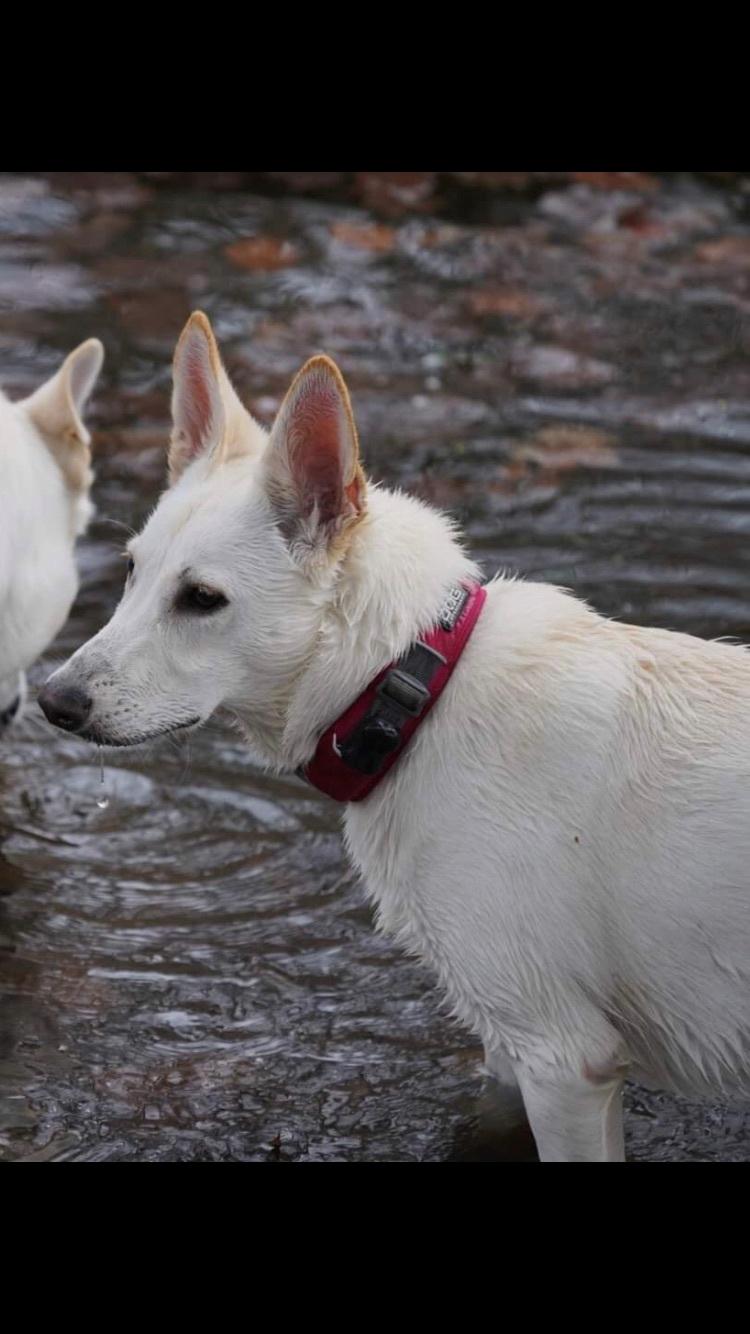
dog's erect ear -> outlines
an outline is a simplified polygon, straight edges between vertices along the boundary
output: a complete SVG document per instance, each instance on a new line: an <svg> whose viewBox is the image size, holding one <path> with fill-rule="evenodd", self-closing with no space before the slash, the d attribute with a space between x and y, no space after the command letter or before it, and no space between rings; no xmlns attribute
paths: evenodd
<svg viewBox="0 0 750 1334"><path fill-rule="evenodd" d="M218 349L209 321L200 311L190 317L182 333L174 355L172 406L173 427L169 451L169 466L170 480L175 481L189 465L205 451L219 448L223 439L226 422L219 382L221 367Z"/></svg>
<svg viewBox="0 0 750 1334"><path fill-rule="evenodd" d="M192 462L208 451L214 463L225 462L237 455L257 455L265 444L265 434L240 402L224 369L210 322L202 312L194 312L181 334L174 356L172 405L173 427L169 451L170 481L175 482Z"/></svg>
<svg viewBox="0 0 750 1334"><path fill-rule="evenodd" d="M300 565L336 554L343 536L364 513L366 485L359 458L358 441L348 391L338 367L326 356L317 356L308 361L295 378L277 416L263 462L265 486L281 531Z"/></svg>
<svg viewBox="0 0 750 1334"><path fill-rule="evenodd" d="M21 404L31 420L43 434L55 441L87 446L90 442L90 435L83 423L81 414L94 386L103 362L104 350L100 340L93 338L83 343L68 355L57 373Z"/></svg>

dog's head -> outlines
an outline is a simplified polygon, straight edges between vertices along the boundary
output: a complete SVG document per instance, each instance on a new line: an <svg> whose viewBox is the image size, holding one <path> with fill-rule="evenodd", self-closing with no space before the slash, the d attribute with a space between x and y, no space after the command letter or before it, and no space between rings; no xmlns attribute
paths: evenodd
<svg viewBox="0 0 750 1334"><path fill-rule="evenodd" d="M76 593L78 581L73 552L76 537L84 530L91 511L90 497L91 473L90 437L81 416L102 364L103 348L99 341L92 338L71 352L55 375L28 398L12 405L0 395L0 732L19 714L23 701L25 685L24 672L53 639L66 620Z"/></svg>
<svg viewBox="0 0 750 1334"><path fill-rule="evenodd" d="M128 745L202 723L221 705L251 722L253 735L261 742L281 728L290 691L313 652L320 624L351 536L365 513L366 488L347 388L336 366L326 357L313 357L293 380L270 434L266 434L240 403L224 370L208 319L198 312L189 320L175 351L169 472L171 482L141 534L129 544L125 592L109 624L48 680L39 701L51 722L100 744Z"/></svg>

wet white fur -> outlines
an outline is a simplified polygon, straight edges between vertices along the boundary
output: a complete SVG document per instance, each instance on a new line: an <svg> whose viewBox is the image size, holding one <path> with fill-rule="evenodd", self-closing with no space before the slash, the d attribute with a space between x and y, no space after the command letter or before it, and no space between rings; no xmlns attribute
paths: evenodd
<svg viewBox="0 0 750 1334"><path fill-rule="evenodd" d="M72 487L58 461L65 450L88 450L89 436L79 417L101 366L103 352L100 342L91 339L70 354L59 371L29 399L13 404L0 391L0 713L9 706L24 687L23 674L54 638L66 620L79 585L74 556L75 538L84 531L91 511L89 496L90 476L82 487Z"/></svg>
<svg viewBox="0 0 750 1334"><path fill-rule="evenodd" d="M483 1039L489 1067L513 1098L520 1091L544 1161L620 1161L623 1156L621 1089L627 1074L690 1094L748 1090L750 1079L750 658L744 648L610 622L559 589L498 578L453 679L404 756L367 801L344 809L345 838L384 928L435 971L456 1015ZM95 726L120 743L221 709L236 719L259 759L275 769L290 770L311 756L317 737L377 671L431 624L451 582L474 571L446 518L406 495L369 487L366 511L342 560L307 568L291 558L264 487L271 445L248 417L244 449L227 462L199 453L164 497L134 545L135 574L111 622L52 679L91 691ZM171 609L175 589L187 568L194 578L225 591L231 605L204 620L181 617Z"/></svg>

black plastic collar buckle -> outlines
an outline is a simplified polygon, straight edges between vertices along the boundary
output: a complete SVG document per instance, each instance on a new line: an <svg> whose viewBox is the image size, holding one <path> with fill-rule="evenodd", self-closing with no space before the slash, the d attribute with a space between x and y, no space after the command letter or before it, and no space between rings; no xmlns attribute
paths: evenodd
<svg viewBox="0 0 750 1334"><path fill-rule="evenodd" d="M420 715L430 698L430 693L426 686L402 668L396 667L390 671L381 684L377 693L400 706L412 717L416 717Z"/></svg>
<svg viewBox="0 0 750 1334"><path fill-rule="evenodd" d="M363 773L377 773L387 757L400 747L402 730L410 718L418 718L432 699L429 684L437 671L445 662L444 656L419 640L386 675L378 688L368 713L348 737L339 743L339 756L351 767Z"/></svg>

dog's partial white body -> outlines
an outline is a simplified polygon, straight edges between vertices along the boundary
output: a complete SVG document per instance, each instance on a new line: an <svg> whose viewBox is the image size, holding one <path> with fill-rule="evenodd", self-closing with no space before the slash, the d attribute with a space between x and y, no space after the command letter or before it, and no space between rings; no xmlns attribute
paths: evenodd
<svg viewBox="0 0 750 1334"><path fill-rule="evenodd" d="M479 1034L498 1077L518 1079L541 1153L549 1160L622 1157L620 1090L625 1074L684 1093L750 1089L750 660L743 649L608 622L554 588L502 580L490 586L488 602L453 681L392 775L365 804L347 808L347 840L388 928L437 970L457 1015Z"/></svg>
<svg viewBox="0 0 750 1334"><path fill-rule="evenodd" d="M345 808L346 841L384 927L435 970L457 1015L483 1039L489 1067L512 1095L519 1089L544 1161L619 1161L623 1156L621 1089L628 1073L683 1092L747 1091L750 1084L750 657L743 648L609 622L555 588L502 579L491 583L485 608L447 689L395 767L367 801ZM359 470L344 387L317 358L293 385L269 441L247 415L239 415L205 322L193 321L177 351L172 469L177 479L132 547L136 568L113 620L50 680L49 710L70 689L87 692L90 713L78 730L93 740L120 744L205 719L218 707L234 717L263 763L291 770L311 757L319 735L380 669L434 622L449 585L474 570L445 518L411 498L367 486ZM223 593L225 602L197 615L194 587Z"/></svg>
<svg viewBox="0 0 750 1334"><path fill-rule="evenodd" d="M84 531L90 514L89 436L79 416L97 375L103 356L100 342L91 340L72 352L55 376L27 400L13 404L0 391L0 717L23 692L23 674L57 634L67 618L79 584L73 549L76 537Z"/></svg>

